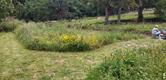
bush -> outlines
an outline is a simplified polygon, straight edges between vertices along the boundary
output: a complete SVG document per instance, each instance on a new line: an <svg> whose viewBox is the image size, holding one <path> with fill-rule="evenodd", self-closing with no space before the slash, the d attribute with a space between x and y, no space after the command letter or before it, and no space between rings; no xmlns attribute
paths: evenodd
<svg viewBox="0 0 166 80"><path fill-rule="evenodd" d="M161 80L165 78L164 74L166 74L166 66L165 68L166 62L166 53L165 55L166 50L166 48L165 50L166 45L159 45L161 46L157 46L146 49L145 48L141 48L132 50L122 51L117 51L111 56L112 57L107 59L97 67L90 71L90 72L87 76L86 80Z"/></svg>
<svg viewBox="0 0 166 80"><path fill-rule="evenodd" d="M12 19L14 20L4 20L4 21L0 23L0 31L10 32L11 31L15 30L15 28L16 28L24 22L18 20Z"/></svg>

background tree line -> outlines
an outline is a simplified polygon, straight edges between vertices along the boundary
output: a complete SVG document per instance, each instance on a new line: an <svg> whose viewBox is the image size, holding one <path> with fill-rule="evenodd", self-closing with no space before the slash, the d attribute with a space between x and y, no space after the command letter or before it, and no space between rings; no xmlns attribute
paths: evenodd
<svg viewBox="0 0 166 80"><path fill-rule="evenodd" d="M137 10L138 12L138 21L143 21L144 17L143 16L143 12L144 8L155 8L157 14L161 19L165 19L166 17L166 0L0 0L0 17L1 19L6 17L7 16L14 16L17 18L27 20L39 21L56 20L67 19L80 18L86 16L101 16L105 15L105 24L108 24L109 22L109 15L119 14L118 15L118 23L120 23L121 17L121 13L126 12L133 10Z"/></svg>

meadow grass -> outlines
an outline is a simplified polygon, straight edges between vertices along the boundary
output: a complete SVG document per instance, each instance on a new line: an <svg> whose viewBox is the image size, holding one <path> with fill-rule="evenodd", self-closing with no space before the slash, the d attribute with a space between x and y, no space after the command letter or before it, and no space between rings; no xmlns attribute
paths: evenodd
<svg viewBox="0 0 166 80"><path fill-rule="evenodd" d="M46 78L49 80L78 80L82 80L86 78L86 74L93 68L94 68L100 64L106 57L111 57L114 52L118 50L127 51L125 50L137 48L143 47L141 48L146 48L153 45L156 46L163 44L165 44L165 41L161 41L157 40L149 39L133 40L129 41L114 43L110 45L104 46L98 49L92 51L84 52L56 52L42 51L38 51L28 50L23 47L17 39L14 33L0 33L0 55L1 53L0 60L0 75L1 73L0 79L3 80L8 79L8 80L29 79L41 80Z"/></svg>
<svg viewBox="0 0 166 80"><path fill-rule="evenodd" d="M123 41L127 41L133 39L140 39L145 37L144 35L138 34L132 34L129 32L128 32L112 31L114 32L102 31L84 30L71 28L68 28L64 26L53 25L49 27L49 26L43 23L29 23L22 25L22 27L21 27L15 31L18 38L21 43L27 48L32 50L36 50L55 51L86 51L102 47L103 45L107 45L116 42Z"/></svg>
<svg viewBox="0 0 166 80"><path fill-rule="evenodd" d="M142 36L142 32L148 31L149 33L154 24L159 24L161 28L165 28L165 23L147 23L143 24L143 23L136 24L132 23L123 25L119 25L115 24L111 25L105 25L101 23L102 21L101 19L97 20L93 17L94 18L86 18L79 21L76 24L80 22L84 25L90 24L96 26L92 26L88 25L87 27L89 30L81 28L79 26L67 26L69 23L73 25L75 21L70 22L64 21L58 21L54 23L32 23L34 22L20 24L22 26L18 26L14 33L10 32L0 32L0 80L80 80L89 79L93 80L97 78L102 79L108 78L109 79L133 79L136 77L143 79L165 79L165 56L165 41L155 40L143 35ZM67 42L74 44L71 40L75 40L75 36L81 36L85 37L85 41L88 45L91 44L91 48L95 49L90 51L75 52L75 50L72 52L62 52L48 50L51 49L55 50L57 46L63 44ZM99 44L100 48L95 46L92 41L91 38L97 39L98 41L94 40L95 43ZM101 70L106 70L105 66L110 68L108 69L109 73ZM28 50L28 45L32 49L39 49L37 50ZM135 32L141 32L141 35L140 33L135 34ZM61 40L63 42L55 42ZM98 75L96 72L94 71L98 71ZM75 43L78 44L83 45L79 43ZM70 43L66 45L71 45ZM90 79L94 77L96 78Z"/></svg>
<svg viewBox="0 0 166 80"><path fill-rule="evenodd" d="M151 34L151 30L155 24L145 23L140 23L136 25L134 24L123 24L119 25L115 24L109 25L104 25L101 20L102 19L89 18L85 18L87 19L82 19L71 21L73 22L63 21L58 21L54 23L36 23L30 22L26 24L26 23L20 28L16 31L17 36L18 38L25 47L32 50L36 50L53 51L86 51L98 48L103 46L104 45L110 44L115 42L131 40L131 39L135 39L144 38L143 34L149 35ZM150 16L148 15L154 13L150 11L149 12L145 12L145 16ZM127 13L125 14L123 14L123 16L128 17L127 14L135 15L135 13ZM160 24L162 28L166 25L163 23L164 24Z"/></svg>
<svg viewBox="0 0 166 80"><path fill-rule="evenodd" d="M120 51L122 50L113 52L111 58L108 58L105 60L97 67L90 71L90 72L87 76L86 80L138 80L136 79L141 80L162 80L166 79L166 59L166 48L165 50L166 44L162 44L158 46L152 46L148 48L140 48L136 49L136 48L132 50Z"/></svg>

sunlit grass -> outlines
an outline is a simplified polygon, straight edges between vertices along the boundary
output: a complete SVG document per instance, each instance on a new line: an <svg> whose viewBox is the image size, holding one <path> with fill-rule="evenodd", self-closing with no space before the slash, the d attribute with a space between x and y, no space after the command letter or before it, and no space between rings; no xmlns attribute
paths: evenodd
<svg viewBox="0 0 166 80"><path fill-rule="evenodd" d="M46 27L44 23L30 23L28 27L26 23L24 26L26 27L22 28L20 27L16 29L14 33L10 32L6 33L7 32L0 32L0 80L82 80L86 78L90 70L101 64L106 57L108 58L115 57L115 63L117 58L121 58L121 56L115 55L113 57L113 53L117 53L117 51L124 53L127 51L132 51L129 53L135 53L136 55L140 55L141 59L138 60L142 61L146 60L146 56L140 54L138 49L142 48L141 49L145 54L150 56L151 60L147 62L152 62L153 64L149 63L148 64L150 70L155 64L153 71L155 70L162 69L160 76L164 71L161 66L165 66L161 60L165 61L165 54L159 55L153 59L150 52L143 51L149 49L155 53L160 54L161 51L165 51L162 45L166 43L165 41L154 40L146 36L141 37L143 32L150 32L154 25L159 24L160 28L165 28L166 24L164 23L143 23L135 24L133 23L117 25L118 24L108 25L104 25L101 19L96 20L96 18L84 18L86 19L75 21L78 23L82 23L82 25L89 25L86 27L90 27L91 23L98 26L92 26L92 28L87 28L86 30L82 29L79 25L77 26L66 26L71 22L65 21L60 21L53 23L46 23ZM99 48L90 51L82 52L62 52L52 51L30 50L25 48L25 45L22 45L20 40L18 40L17 32L21 29L25 29L18 33L24 37L24 42L28 43L32 39L37 38L43 44L50 44L49 40L54 43L54 41L57 37L56 33L66 33L82 35L86 35L92 33L96 33L100 37L97 39L101 40L105 39L107 45L104 45ZM73 40L73 36L72 38L65 38L67 41L71 39ZM139 59L134 57L131 60ZM151 46L157 47L159 48L151 48ZM74 24L75 20L70 23ZM131 15L135 15L135 13L131 13ZM125 19L129 18L127 15ZM139 39L143 37L145 39ZM132 40L136 38L138 40ZM48 37L52 36L51 39ZM35 25L40 27L33 26ZM126 55L126 59L128 59ZM66 35L61 36L67 36Z"/></svg>
<svg viewBox="0 0 166 80"><path fill-rule="evenodd" d="M84 79L89 71L89 69L99 64L107 57L111 56L113 52L117 51L118 50L123 50L136 48L141 47L147 47L151 45L159 45L164 43L166 42L156 40L146 39L139 40L135 40L124 42L115 43L101 48L93 51L83 52L64 52L66 53L60 52L52 52L34 51L28 50L23 47L17 40L14 34L12 33L0 33L0 65L0 75L1 73L0 79L2 80L7 79L11 80L26 79L40 79L45 78L62 80L66 80L76 79L76 80L80 79Z"/></svg>
<svg viewBox="0 0 166 80"><path fill-rule="evenodd" d="M22 25L22 27L21 27L15 31L18 39L26 48L33 50L37 50L52 51L84 51L93 50L112 43L122 41L126 41L134 39L140 39L145 37L144 35L131 33L126 31L127 32L119 31L112 31L114 32L102 31L84 30L64 27L62 26L53 25L49 27L48 25L41 23L29 23Z"/></svg>
<svg viewBox="0 0 166 80"><path fill-rule="evenodd" d="M158 79L163 80L161 79L166 79L165 77L166 71L166 59L165 59L166 57L165 52L166 54L164 47L165 49L165 44L160 44L162 45L147 47L149 48L136 48L132 50L121 51L117 51L113 53L112 52L112 56L105 60L97 67L91 71L90 72L87 77L86 80L114 80L121 79L125 80L130 79L141 79L145 80L148 79L152 80L154 79Z"/></svg>

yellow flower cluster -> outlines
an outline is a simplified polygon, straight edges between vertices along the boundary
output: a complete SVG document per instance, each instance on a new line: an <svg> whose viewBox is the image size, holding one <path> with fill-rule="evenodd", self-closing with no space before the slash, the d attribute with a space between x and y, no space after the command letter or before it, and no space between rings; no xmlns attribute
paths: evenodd
<svg viewBox="0 0 166 80"><path fill-rule="evenodd" d="M97 47L99 43L99 42L96 35L94 34L92 34L90 35L85 38L85 42L91 46L92 47Z"/></svg>
<svg viewBox="0 0 166 80"><path fill-rule="evenodd" d="M100 43L96 34L95 33L93 34L83 35L69 34L65 34L59 35L59 38L55 37L50 36L52 37L40 37L34 36L34 39L37 43L44 44L44 43L48 45L57 44L55 43L59 44L56 42L60 42L59 41L63 43L72 43L69 45L73 44L77 43L75 44L81 44L81 45L85 44L89 46L89 47L93 49L94 48L98 48L100 45Z"/></svg>
<svg viewBox="0 0 166 80"><path fill-rule="evenodd" d="M64 42L69 42L76 41L77 37L77 36L69 34L64 34L60 36L60 40Z"/></svg>

